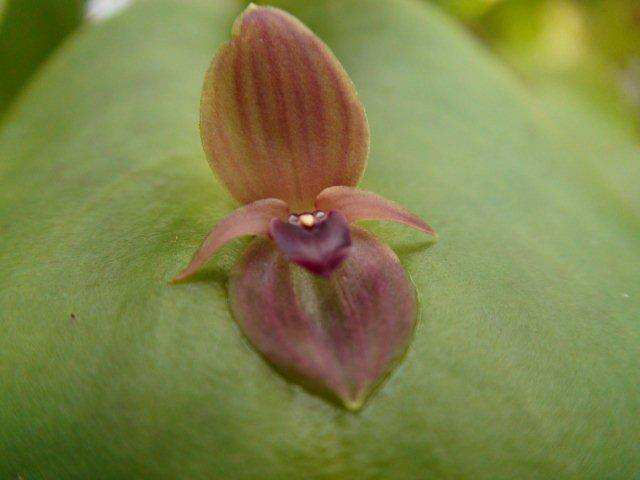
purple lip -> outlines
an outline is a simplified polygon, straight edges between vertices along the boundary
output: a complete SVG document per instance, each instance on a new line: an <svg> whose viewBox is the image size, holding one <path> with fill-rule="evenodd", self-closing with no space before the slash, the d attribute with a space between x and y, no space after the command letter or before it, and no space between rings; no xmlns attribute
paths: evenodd
<svg viewBox="0 0 640 480"><path fill-rule="evenodd" d="M307 227L278 219L272 219L270 226L270 234L278 247L289 260L305 268L315 274L327 277L347 258L351 244L351 236L348 224L344 216L338 212L333 211L328 213L321 221L317 221L313 226Z"/></svg>

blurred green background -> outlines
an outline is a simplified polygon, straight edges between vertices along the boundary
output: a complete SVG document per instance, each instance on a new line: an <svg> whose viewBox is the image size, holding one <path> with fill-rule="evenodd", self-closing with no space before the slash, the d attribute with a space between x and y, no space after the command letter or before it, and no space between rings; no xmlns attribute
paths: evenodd
<svg viewBox="0 0 640 480"><path fill-rule="evenodd" d="M595 122L606 122L613 128L637 138L640 130L640 0L423 0L436 4L465 25L469 31L502 59L552 112L559 104L565 110L577 109L577 115L590 115ZM82 25L85 15L94 20L106 18L131 4L131 0L0 0L2 20L0 39L0 115L7 109L37 68L69 34Z"/></svg>
<svg viewBox="0 0 640 480"><path fill-rule="evenodd" d="M636 0L462 0L458 1L436 0L439 5L466 24L472 32L505 61L534 92L551 108L558 103L568 103L574 107L601 117L623 131L637 137L640 117L640 2Z"/></svg>

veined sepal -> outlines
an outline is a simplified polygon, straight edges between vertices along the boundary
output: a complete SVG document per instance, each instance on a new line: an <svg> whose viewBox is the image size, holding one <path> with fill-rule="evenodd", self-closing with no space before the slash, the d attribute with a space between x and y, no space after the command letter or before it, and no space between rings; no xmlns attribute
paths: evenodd
<svg viewBox="0 0 640 480"><path fill-rule="evenodd" d="M311 208L315 198L324 188L334 185L356 186L363 174L369 150L369 129L363 105L358 98L353 83L335 56L317 36L296 18L279 9L252 5L245 10L234 24L231 40L219 49L205 77L201 102L200 127L203 146L212 169L234 197L244 204L263 198L279 198L286 201L296 212Z"/></svg>
<svg viewBox="0 0 640 480"><path fill-rule="evenodd" d="M350 410L358 410L378 384L391 372L409 345L417 319L417 301L415 289L393 251L364 230L356 227L352 229L352 244L350 256L327 278L314 275L288 261L271 240L259 238L252 243L234 269L229 286L232 312L236 321L253 346L280 372L290 381L300 384L311 391L335 399Z"/></svg>

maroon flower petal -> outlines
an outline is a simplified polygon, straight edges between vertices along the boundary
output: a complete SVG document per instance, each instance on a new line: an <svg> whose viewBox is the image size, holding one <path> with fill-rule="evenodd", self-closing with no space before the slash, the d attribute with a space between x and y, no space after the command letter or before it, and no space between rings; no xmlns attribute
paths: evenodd
<svg viewBox="0 0 640 480"><path fill-rule="evenodd" d="M437 238L436 232L425 222L402 206L372 192L349 187L335 186L323 190L316 199L315 205L318 210L333 210L340 211L347 219L349 223L361 220L386 220L401 223L417 229L427 234Z"/></svg>
<svg viewBox="0 0 640 480"><path fill-rule="evenodd" d="M254 347L285 376L312 391L338 399L349 409L358 409L373 389L390 372L409 344L416 320L417 310L415 291L394 253L364 230L355 227L352 231L353 246L350 255L329 279L312 275L287 261L271 240L256 239L235 268L230 281L231 307L237 322Z"/></svg>
<svg viewBox="0 0 640 480"><path fill-rule="evenodd" d="M247 235L268 234L271 220L275 218L286 218L288 211L287 203L277 199L265 199L251 203L236 210L217 224L205 239L201 247L196 253L188 266L171 281L176 282L181 281L192 275L204 265L220 247L237 237Z"/></svg>
<svg viewBox="0 0 640 480"><path fill-rule="evenodd" d="M201 133L204 149L213 170L235 198L245 204L263 198L281 198L298 212L310 209L317 194L330 185L356 185L363 174L368 154L369 130L363 107L347 74L327 46L296 18L276 8L251 6L235 21L231 41L220 48L205 78L201 103Z"/></svg>
<svg viewBox="0 0 640 480"><path fill-rule="evenodd" d="M279 249L284 253L287 259L305 268L316 275L329 276L344 260L348 255L351 244L351 237L348 223L343 215L337 212L329 212L325 217L310 228L277 219L272 220L270 227L270 233Z"/></svg>

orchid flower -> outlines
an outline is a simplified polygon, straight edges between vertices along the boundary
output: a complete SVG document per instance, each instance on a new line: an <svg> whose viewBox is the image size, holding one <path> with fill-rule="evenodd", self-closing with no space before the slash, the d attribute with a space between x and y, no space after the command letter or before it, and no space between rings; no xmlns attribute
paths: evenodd
<svg viewBox="0 0 640 480"><path fill-rule="evenodd" d="M390 220L413 227L435 239L435 231L407 209L374 193L355 188L363 175L369 151L369 130L365 112L348 75L327 46L296 18L278 8L250 6L234 22L231 41L221 46L206 75L202 94L200 127L204 151L215 174L242 206L215 225L187 267L173 281L183 281L195 273L226 243L240 236L257 235L233 270L229 288L232 312L243 332L258 351L285 376L312 391L328 395L351 409L358 409L378 383L389 373L409 345L417 315L416 292L393 251L353 223L359 220Z"/></svg>

